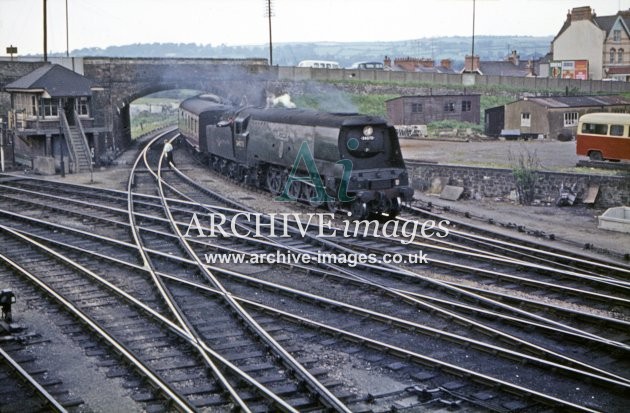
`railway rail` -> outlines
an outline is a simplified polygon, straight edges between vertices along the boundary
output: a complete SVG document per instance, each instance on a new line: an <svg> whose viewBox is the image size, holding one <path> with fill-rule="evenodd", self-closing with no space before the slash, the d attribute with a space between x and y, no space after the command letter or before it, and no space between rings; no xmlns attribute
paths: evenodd
<svg viewBox="0 0 630 413"><path fill-rule="evenodd" d="M97 284L68 280L73 285L98 285L98 294L78 290L70 301L85 301L86 309L112 307L112 300L123 300L113 306L135 311L130 328L118 340L133 340L132 329L150 323L157 329L148 337L170 336L180 344L162 343L160 349L184 347L190 368L199 369L193 378L183 371L158 370L154 384L159 389L149 403L165 401L184 410L229 403L246 411L328 409L339 411L384 410L393 407L462 405L500 411L521 408L545 410L549 406L588 411L613 409L623 404L630 382L626 376L628 347L622 333L627 327L627 317L612 318L601 308L589 314L590 299L580 303L583 308L569 309L530 299L526 306L538 305L534 313L520 306L532 292L519 298L505 292L520 290L520 286L487 290L473 278L459 282L434 278L423 268L377 264L352 267L337 264L231 265L210 264L204 261L205 254L244 254L251 256L277 251L314 256L323 252L354 253L391 248L391 242L376 238L345 243L336 238L318 239L316 233L298 225L291 228L291 238L198 239L184 236L192 215L218 211L227 215L252 211L218 193L197 187L179 171L155 167L160 152L147 149L137 163L147 163L130 178L128 191L114 191L25 179L8 179L1 183L3 189L0 228L9 245L18 240L87 275ZM501 245L462 232L449 248L478 255L482 261L493 259L504 268L492 277L505 278L515 267L536 274L554 272L612 286L622 308L627 295L622 265L612 277L600 267L571 266L578 257L562 258L557 251L540 258L536 268L525 268L534 259L503 240ZM406 385L393 392L354 390L337 379L345 373L326 359L334 356L347 363L381 368ZM183 355L167 354L158 359L185 360ZM475 276L472 268L460 268L465 277ZM538 283L536 288L547 295L546 284ZM150 365L154 359L150 356L138 361ZM124 367L144 376L142 368ZM23 247L8 251L19 257ZM473 258L462 256L459 266Z"/></svg>

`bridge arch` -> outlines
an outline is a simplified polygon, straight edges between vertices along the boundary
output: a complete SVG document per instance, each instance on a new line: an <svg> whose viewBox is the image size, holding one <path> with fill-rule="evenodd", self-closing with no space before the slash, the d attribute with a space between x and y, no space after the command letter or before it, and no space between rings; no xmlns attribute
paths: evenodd
<svg viewBox="0 0 630 413"><path fill-rule="evenodd" d="M85 58L83 64L84 74L101 86L101 92L96 93L95 99L99 108L103 108L100 120L106 127L97 149L98 153L110 149L119 152L131 144L130 116L129 109L130 103L139 98L159 91L178 89L190 89L210 92L226 98L235 103L245 101L249 104L258 105L264 104L268 85L275 77L269 69L266 59L199 59L113 58Z"/></svg>

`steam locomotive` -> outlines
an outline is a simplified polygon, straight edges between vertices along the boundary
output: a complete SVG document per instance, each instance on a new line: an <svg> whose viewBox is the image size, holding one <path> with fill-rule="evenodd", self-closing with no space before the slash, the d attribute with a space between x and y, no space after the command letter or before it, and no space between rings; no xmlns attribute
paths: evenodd
<svg viewBox="0 0 630 413"><path fill-rule="evenodd" d="M212 95L201 95L182 101L179 112L179 130L189 144L206 158L211 168L238 181L266 189L284 199L297 199L315 206L327 205L332 212L345 208L356 218L361 219L384 212L395 217L400 211L403 202L411 201L413 195L395 129L382 118L369 115L328 113L302 109L235 107Z"/></svg>

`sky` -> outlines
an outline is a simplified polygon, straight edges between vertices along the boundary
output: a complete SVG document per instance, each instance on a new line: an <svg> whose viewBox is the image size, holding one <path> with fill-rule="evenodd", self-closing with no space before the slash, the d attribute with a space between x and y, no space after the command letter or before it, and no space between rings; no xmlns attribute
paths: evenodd
<svg viewBox="0 0 630 413"><path fill-rule="evenodd" d="M105 47L137 43L194 43L204 45L255 45L269 43L268 21L266 17L267 0L47 0L48 18L48 52L66 52L66 1L68 6L68 40L70 50L91 47ZM471 36L473 32L473 0L271 0L273 13L272 22L273 43L332 41L339 42L392 41L444 36ZM553 36L559 31L569 10L574 7L591 6L599 16L613 15L619 10L630 10L630 0L475 0L475 35ZM5 56L6 46L17 46L19 55L43 53L43 0L0 0L0 56Z"/></svg>

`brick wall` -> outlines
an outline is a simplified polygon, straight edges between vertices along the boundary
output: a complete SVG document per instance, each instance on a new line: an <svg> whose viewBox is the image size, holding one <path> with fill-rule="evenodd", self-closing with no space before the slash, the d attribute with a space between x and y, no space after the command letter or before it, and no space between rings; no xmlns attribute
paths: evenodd
<svg viewBox="0 0 630 413"><path fill-rule="evenodd" d="M412 186L418 191L439 193L445 185L463 186L464 190L462 198L486 198L507 197L516 187L514 177L510 169L471 167L448 165L418 164L409 167L412 178ZM578 194L584 195L590 185L596 184L600 187L595 206L603 208L624 205L630 205L630 176L615 176L546 172L537 172L537 184L535 190L535 198L545 202L555 202L559 195L561 186L570 187L575 185Z"/></svg>

